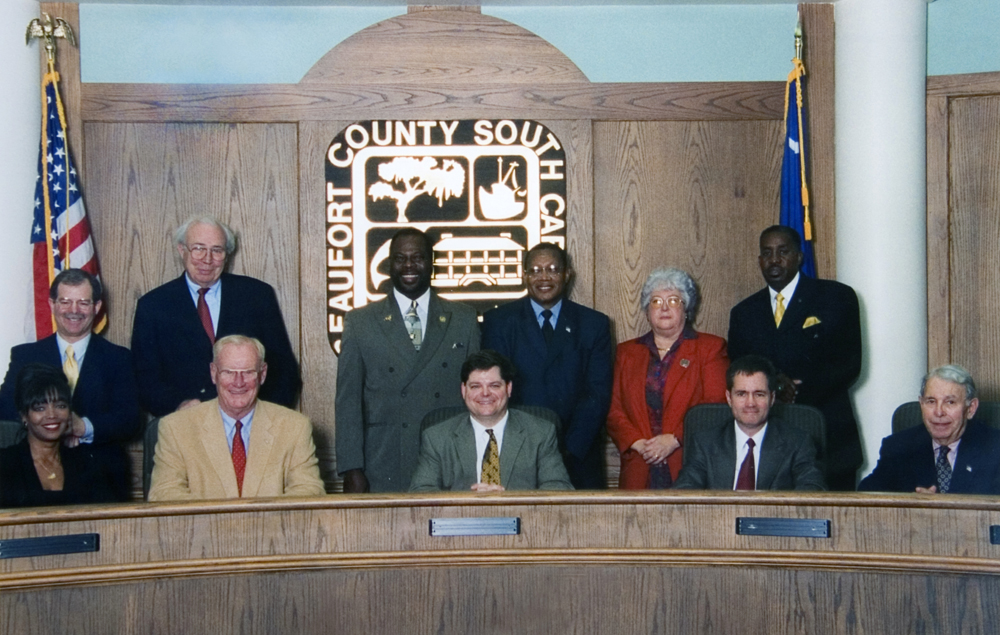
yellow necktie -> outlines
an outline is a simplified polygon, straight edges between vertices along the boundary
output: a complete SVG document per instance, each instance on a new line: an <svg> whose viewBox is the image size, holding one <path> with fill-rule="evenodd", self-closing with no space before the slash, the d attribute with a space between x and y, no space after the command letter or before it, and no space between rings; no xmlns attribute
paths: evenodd
<svg viewBox="0 0 1000 635"><path fill-rule="evenodd" d="M498 446L497 442L492 430L486 430L489 436L489 440L482 466L481 480L482 484L500 485L500 468Z"/></svg>
<svg viewBox="0 0 1000 635"><path fill-rule="evenodd" d="M780 292L776 296L776 307L774 315L776 326L780 326L783 317L785 312L784 298Z"/></svg>
<svg viewBox="0 0 1000 635"><path fill-rule="evenodd" d="M66 375L71 391L74 390L79 378L79 368L72 345L68 345L66 348L66 359L63 365L64 374Z"/></svg>

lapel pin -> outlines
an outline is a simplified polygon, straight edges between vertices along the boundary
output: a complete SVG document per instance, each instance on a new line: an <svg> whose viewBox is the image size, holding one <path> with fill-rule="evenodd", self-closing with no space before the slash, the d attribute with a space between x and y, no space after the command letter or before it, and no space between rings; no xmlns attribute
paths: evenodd
<svg viewBox="0 0 1000 635"><path fill-rule="evenodd" d="M690 363L690 360L689 360L685 358L685 359L680 360L680 363L681 367L685 368L689 367Z"/></svg>
<svg viewBox="0 0 1000 635"><path fill-rule="evenodd" d="M447 320L448 319L444 316L439 316L439 320L441 323L445 323Z"/></svg>
<svg viewBox="0 0 1000 635"><path fill-rule="evenodd" d="M567 325L565 329L567 333L571 333L571 328L568 326Z"/></svg>
<svg viewBox="0 0 1000 635"><path fill-rule="evenodd" d="M392 320L392 316L390 315L386 315L384 319L386 321L390 321Z"/></svg>
<svg viewBox="0 0 1000 635"><path fill-rule="evenodd" d="M966 469L968 472L972 472L972 467L968 465L967 464Z"/></svg>

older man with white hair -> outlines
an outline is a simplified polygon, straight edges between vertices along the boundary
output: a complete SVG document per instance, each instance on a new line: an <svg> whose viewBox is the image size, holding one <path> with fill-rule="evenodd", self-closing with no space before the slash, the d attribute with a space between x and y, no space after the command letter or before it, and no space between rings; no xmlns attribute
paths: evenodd
<svg viewBox="0 0 1000 635"><path fill-rule="evenodd" d="M923 425L904 430L883 439L878 463L873 472L860 483L859 491L983 494L1000 494L1000 431L972 420L979 405L974 381L967 370L957 365L946 365L931 370L923 380L920 397Z"/></svg>
<svg viewBox="0 0 1000 635"><path fill-rule="evenodd" d="M225 273L226 266L236 247L236 235L230 227L209 215L189 219L176 230L174 240L185 271L180 277L150 291L139 299L134 320L131 347L142 407L155 416L161 416L215 398L216 389L209 376L213 343L226 335L239 334L256 338L266 347L271 380L261 390L261 398L289 407L294 407L301 384L298 367L273 287L253 278Z"/></svg>

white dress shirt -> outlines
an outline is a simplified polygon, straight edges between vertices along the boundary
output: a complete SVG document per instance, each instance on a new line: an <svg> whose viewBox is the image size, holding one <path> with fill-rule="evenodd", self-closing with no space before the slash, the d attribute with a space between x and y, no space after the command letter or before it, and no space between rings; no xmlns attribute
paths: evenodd
<svg viewBox="0 0 1000 635"><path fill-rule="evenodd" d="M766 433L767 423L751 437L745 434L734 420L734 425L736 436L736 459L735 476L733 484L733 488L735 491L739 476L740 470L749 448L747 441L752 437L754 441L754 483L757 484L757 473L759 472L761 447Z"/></svg>
<svg viewBox="0 0 1000 635"><path fill-rule="evenodd" d="M476 442L477 461L476 466L477 483L481 483L483 461L489 442L489 435L486 428L473 417L470 414L470 418ZM509 417L509 409L497 424L491 428L496 439L498 458L501 452L505 427Z"/></svg>
<svg viewBox="0 0 1000 635"><path fill-rule="evenodd" d="M427 330L430 292L430 288L417 299L417 314L420 320L421 330L421 341L425 339ZM405 318L413 301L412 299L404 295L394 288L393 293L396 301L400 309L401 315Z"/></svg>

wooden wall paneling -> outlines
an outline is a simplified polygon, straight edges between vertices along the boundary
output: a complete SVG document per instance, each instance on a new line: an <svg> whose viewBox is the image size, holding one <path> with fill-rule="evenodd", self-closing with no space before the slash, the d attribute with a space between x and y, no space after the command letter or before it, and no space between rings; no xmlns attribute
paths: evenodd
<svg viewBox="0 0 1000 635"><path fill-rule="evenodd" d="M342 490L342 481L336 476L335 461L335 389L338 366L337 357L329 344L327 324L326 230L325 165L326 149L333 138L354 120L328 122L304 122L299 125L299 176L301 271L300 287L302 348L300 362L304 385L300 408L312 421L321 473L329 491Z"/></svg>
<svg viewBox="0 0 1000 635"><path fill-rule="evenodd" d="M806 147L812 221L814 234L814 251L818 274L821 278L836 278L835 171L835 25L833 4L804 3L799 5L803 23L804 41L803 62L807 72L805 83L805 97L808 113L808 143Z"/></svg>
<svg viewBox="0 0 1000 635"><path fill-rule="evenodd" d="M74 2L41 2L39 6L39 17L44 13L48 13L53 19L59 17L67 21L73 29L78 45L73 47L66 39L58 38L56 45L56 69L60 76L59 87L64 107L64 111L71 155L78 173L78 180L81 190L86 194L86 174L82 159L84 155L84 138L81 113L81 74L79 45L83 37L80 30L78 4ZM44 40L34 40L33 46L39 47L41 65L40 72L43 76L47 71L47 58L44 47Z"/></svg>
<svg viewBox="0 0 1000 635"><path fill-rule="evenodd" d="M128 346L136 299L148 291L182 273L172 240L173 230L191 215L211 214L230 224L240 235L239 247L230 270L262 279L275 287L294 348L298 349L299 333L299 230L297 192L297 144L295 127L287 124L268 125L87 123L86 129L93 186L88 196L97 247L109 293L109 340Z"/></svg>
<svg viewBox="0 0 1000 635"><path fill-rule="evenodd" d="M534 119L658 120L702 121L713 120L783 119L784 82L612 83L590 84L576 83L525 85L486 84L475 86L437 86L425 84L388 84L339 85L325 84L213 85L120 84L87 83L83 85L82 113L85 121L126 122L216 122L251 123L380 119L523 118L529 115Z"/></svg>
<svg viewBox="0 0 1000 635"><path fill-rule="evenodd" d="M763 122L600 122L595 124L595 222L596 262L604 274L596 279L596 308L611 316L620 342L648 331L648 324L640 309L639 294L648 273L658 266L674 266L688 271L699 284L703 302L695 325L699 330L726 336L729 310L735 303L763 285L756 262L758 232L774 222L773 213L778 206L782 121Z"/></svg>
<svg viewBox="0 0 1000 635"><path fill-rule="evenodd" d="M949 288L951 330L950 360L967 367L976 379L984 399L1000 399L1000 329L992 318L1000 312L1000 223L1000 94L951 99L948 136L949 184Z"/></svg>
<svg viewBox="0 0 1000 635"><path fill-rule="evenodd" d="M949 363L951 358L950 344L951 334L950 244L949 183L949 98L945 96L928 96L927 101L926 127L927 133L927 278L928 284L927 295L928 369Z"/></svg>
<svg viewBox="0 0 1000 635"><path fill-rule="evenodd" d="M574 279L570 289L573 301L593 307L594 299L595 258L594 223L593 145L593 123L587 120L563 121L540 120L559 140L566 154L566 175L567 181L566 222L567 250L570 255L574 271Z"/></svg>
<svg viewBox="0 0 1000 635"><path fill-rule="evenodd" d="M494 83L538 84L589 81L573 62L551 44L524 28L498 18L471 11L429 10L409 13L385 20L354 34L333 48L308 71L301 81L305 83L365 84L372 83L435 83L452 85Z"/></svg>

